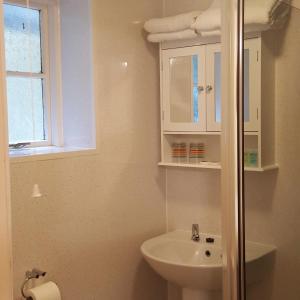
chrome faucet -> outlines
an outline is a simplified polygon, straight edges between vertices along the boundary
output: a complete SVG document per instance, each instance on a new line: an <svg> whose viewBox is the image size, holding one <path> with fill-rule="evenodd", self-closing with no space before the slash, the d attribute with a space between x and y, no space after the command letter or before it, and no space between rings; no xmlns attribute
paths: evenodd
<svg viewBox="0 0 300 300"><path fill-rule="evenodd" d="M197 224L193 224L192 227L192 235L191 239L196 242L199 242L200 240L199 229L199 225Z"/></svg>

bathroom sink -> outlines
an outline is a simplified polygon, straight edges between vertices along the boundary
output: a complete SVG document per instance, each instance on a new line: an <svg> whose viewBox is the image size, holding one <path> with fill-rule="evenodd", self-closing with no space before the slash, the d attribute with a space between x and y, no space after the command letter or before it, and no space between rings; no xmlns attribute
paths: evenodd
<svg viewBox="0 0 300 300"><path fill-rule="evenodd" d="M200 242L191 241L191 232L179 230L150 239L142 244L141 249L143 256L153 269L165 279L182 287L188 289L217 291L222 289L222 256L221 237L207 234L200 234ZM263 279L270 269L274 258L276 248L274 246L261 244L253 242L246 242L246 260L247 284L251 284ZM206 242L210 237L210 243Z"/></svg>

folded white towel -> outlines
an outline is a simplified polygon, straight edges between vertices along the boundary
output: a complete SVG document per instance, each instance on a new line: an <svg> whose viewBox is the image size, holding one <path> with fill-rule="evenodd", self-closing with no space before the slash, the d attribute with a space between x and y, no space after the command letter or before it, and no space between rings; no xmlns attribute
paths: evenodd
<svg viewBox="0 0 300 300"><path fill-rule="evenodd" d="M268 24L262 24L260 25L246 25L245 28L245 32L248 33L262 32L270 29L271 26ZM221 34L221 30L219 29L220 30L215 29L217 30L207 31L201 32L201 36L204 37L220 36Z"/></svg>
<svg viewBox="0 0 300 300"><path fill-rule="evenodd" d="M282 19L287 17L290 7L282 0L245 0L245 25L250 27L253 26L262 26L262 28L269 28L278 21L282 21ZM209 9L202 13L190 27L194 29L198 32L202 34L205 32L220 31L221 27L221 15L220 0L214 0L212 4Z"/></svg>
<svg viewBox="0 0 300 300"><path fill-rule="evenodd" d="M186 29L181 31L165 33L159 33L149 34L147 38L149 42L157 43L165 41L182 40L186 39L190 39L194 38L198 36L195 30L190 29Z"/></svg>
<svg viewBox="0 0 300 300"><path fill-rule="evenodd" d="M219 30L214 30L210 31L206 31L201 33L201 36L204 37L210 37L219 36L221 35L221 31Z"/></svg>
<svg viewBox="0 0 300 300"><path fill-rule="evenodd" d="M144 28L145 30L150 33L161 33L176 32L181 31L187 29L189 29L196 19L201 13L201 11L193 11L188 13L187 13L169 17L152 19L146 22L145 21Z"/></svg>

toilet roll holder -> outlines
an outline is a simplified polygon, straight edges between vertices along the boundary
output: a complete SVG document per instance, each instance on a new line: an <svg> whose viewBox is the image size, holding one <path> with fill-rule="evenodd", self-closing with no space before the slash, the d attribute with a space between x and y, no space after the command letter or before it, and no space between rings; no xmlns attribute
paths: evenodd
<svg viewBox="0 0 300 300"><path fill-rule="evenodd" d="M30 271L26 271L25 275L25 279L21 287L21 293L24 299L25 298L27 300L32 300L31 296L30 298L26 297L24 290L25 286L29 281L33 279L37 279L46 275L46 272L40 270L35 268L34 268Z"/></svg>

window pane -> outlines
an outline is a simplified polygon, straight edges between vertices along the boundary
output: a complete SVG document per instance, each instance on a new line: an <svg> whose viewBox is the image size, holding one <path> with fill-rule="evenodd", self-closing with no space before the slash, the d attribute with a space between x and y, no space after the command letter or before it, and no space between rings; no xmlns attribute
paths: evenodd
<svg viewBox="0 0 300 300"><path fill-rule="evenodd" d="M4 9L5 37L6 65L7 71L29 72L40 73L42 69L41 62L41 43L40 20L40 11L35 9L31 9L18 6L5 4Z"/></svg>
<svg viewBox="0 0 300 300"><path fill-rule="evenodd" d="M7 80L8 113L9 129L9 143L41 141L46 139L45 132L44 116L43 93L43 84L42 79L37 79L13 77L8 77Z"/></svg>

